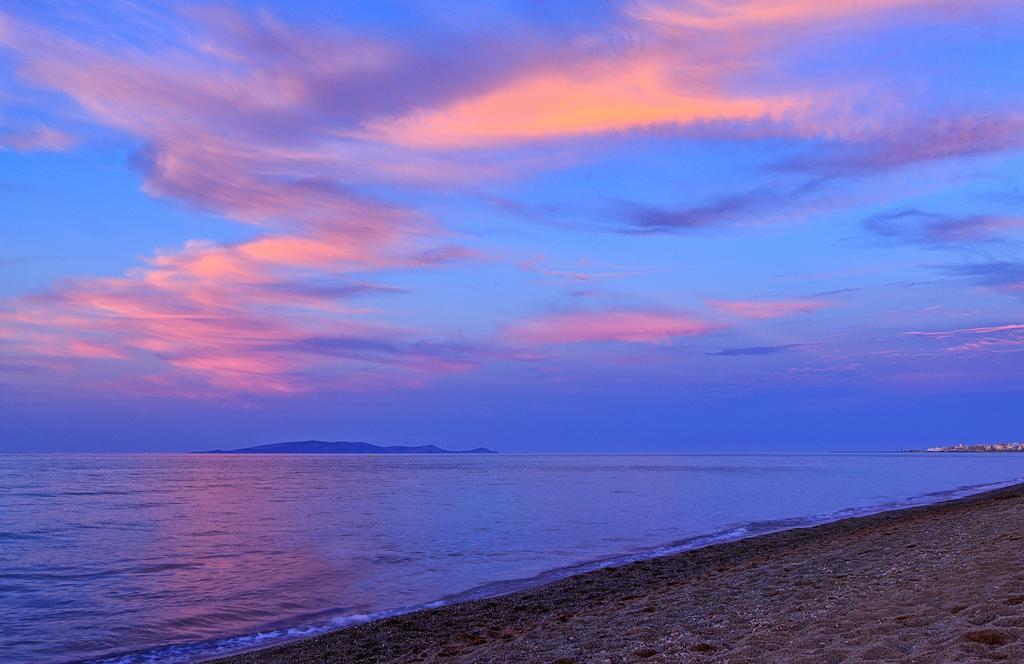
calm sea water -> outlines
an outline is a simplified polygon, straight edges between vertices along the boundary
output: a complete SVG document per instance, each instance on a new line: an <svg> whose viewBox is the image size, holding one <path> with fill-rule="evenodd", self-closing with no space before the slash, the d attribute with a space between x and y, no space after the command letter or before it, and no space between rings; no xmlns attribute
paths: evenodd
<svg viewBox="0 0 1024 664"><path fill-rule="evenodd" d="M906 504L932 501L1024 478L1024 455L855 455L801 456L418 456L0 455L0 663L87 661L183 662L299 636L414 607L504 592L600 565Z"/></svg>

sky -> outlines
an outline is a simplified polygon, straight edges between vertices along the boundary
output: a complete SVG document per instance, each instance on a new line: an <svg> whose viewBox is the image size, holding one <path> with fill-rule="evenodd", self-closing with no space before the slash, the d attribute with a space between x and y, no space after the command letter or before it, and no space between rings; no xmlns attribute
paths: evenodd
<svg viewBox="0 0 1024 664"><path fill-rule="evenodd" d="M437 3L420 0L261 3L8 0L0 6L0 451L179 451L311 438L500 449L507 452L788 452L885 449L1024 438L1024 9L1017 0L659 0Z"/></svg>

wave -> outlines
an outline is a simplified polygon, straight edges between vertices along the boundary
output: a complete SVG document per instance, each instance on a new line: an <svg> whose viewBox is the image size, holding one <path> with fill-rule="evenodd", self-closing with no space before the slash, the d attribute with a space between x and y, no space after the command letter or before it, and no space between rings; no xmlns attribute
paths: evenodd
<svg viewBox="0 0 1024 664"><path fill-rule="evenodd" d="M675 541L652 548L552 569L530 577L489 582L427 603L370 613L340 614L329 611L296 619L294 626L269 628L253 633L188 643L176 644L83 660L79 664L182 664L202 661L296 640L392 616L463 602L495 597L548 584L572 576L592 571L680 553L710 546L788 530L811 527L850 518L951 500L1021 483L1024 478L1006 481L962 486L947 490L926 493L899 501L889 501L869 506L845 509L808 516L732 524L714 532Z"/></svg>

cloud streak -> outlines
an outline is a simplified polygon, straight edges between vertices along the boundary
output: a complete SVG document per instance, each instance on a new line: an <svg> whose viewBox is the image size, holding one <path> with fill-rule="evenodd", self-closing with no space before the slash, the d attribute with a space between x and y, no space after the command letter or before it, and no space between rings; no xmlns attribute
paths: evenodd
<svg viewBox="0 0 1024 664"><path fill-rule="evenodd" d="M929 213L916 209L906 209L874 215L864 220L863 227L876 236L896 241L938 245L961 245L1002 240L1014 232L1024 228L1024 218L1004 217L985 215L954 216Z"/></svg>
<svg viewBox="0 0 1024 664"><path fill-rule="evenodd" d="M916 331L903 333L909 336L926 337L942 342L953 342L945 350L952 353L962 353L1015 352L1024 351L1024 324L1006 324L1001 325L928 332Z"/></svg>
<svg viewBox="0 0 1024 664"><path fill-rule="evenodd" d="M657 311L605 310L601 311L581 311L554 313L518 324L506 331L505 337L510 343L542 346L610 342L650 345L668 345L680 338L708 334L721 327L684 313Z"/></svg>
<svg viewBox="0 0 1024 664"><path fill-rule="evenodd" d="M1007 295L1024 297L1024 263L1008 260L992 260L992 261L941 266L938 269L945 274L958 277L964 277L977 284L991 288L996 291Z"/></svg>
<svg viewBox="0 0 1024 664"><path fill-rule="evenodd" d="M6 131L0 131L0 149L8 149L23 152L63 152L73 147L77 142L75 138L69 134L54 128L41 126L29 129Z"/></svg>
<svg viewBox="0 0 1024 664"><path fill-rule="evenodd" d="M820 180L810 180L799 186L789 189L774 187L764 187L723 196L706 203L689 207L672 208L637 204L626 206L625 212L619 215L625 224L627 233L646 234L691 232L749 221L761 217L772 217L777 215L780 209L785 209L820 188L824 182Z"/></svg>
<svg viewBox="0 0 1024 664"><path fill-rule="evenodd" d="M691 1L669 0L641 0L632 5L629 10L635 18L668 26L705 30L728 31L819 22L875 13L893 9L928 5L920 0L837 0L827 3L820 3L813 0L778 0L768 3L751 0L701 0Z"/></svg>
<svg viewBox="0 0 1024 664"><path fill-rule="evenodd" d="M783 353L787 353L807 345L808 344L784 344L786 345L735 347L724 348L720 350L706 353L707 355L725 357L761 356L774 355Z"/></svg>
<svg viewBox="0 0 1024 664"><path fill-rule="evenodd" d="M802 298L800 299L774 300L711 300L707 302L712 308L736 316L758 320L781 318L795 315L812 313L830 306L830 301L822 299Z"/></svg>

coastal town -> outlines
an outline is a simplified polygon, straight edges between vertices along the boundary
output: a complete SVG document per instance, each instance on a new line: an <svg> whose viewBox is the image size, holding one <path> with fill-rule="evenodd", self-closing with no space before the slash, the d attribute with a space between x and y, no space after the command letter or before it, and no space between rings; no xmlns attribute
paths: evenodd
<svg viewBox="0 0 1024 664"><path fill-rule="evenodd" d="M966 444L961 443L956 445L930 447L923 450L909 450L913 452L1024 452L1024 442L1008 442L1004 443Z"/></svg>

